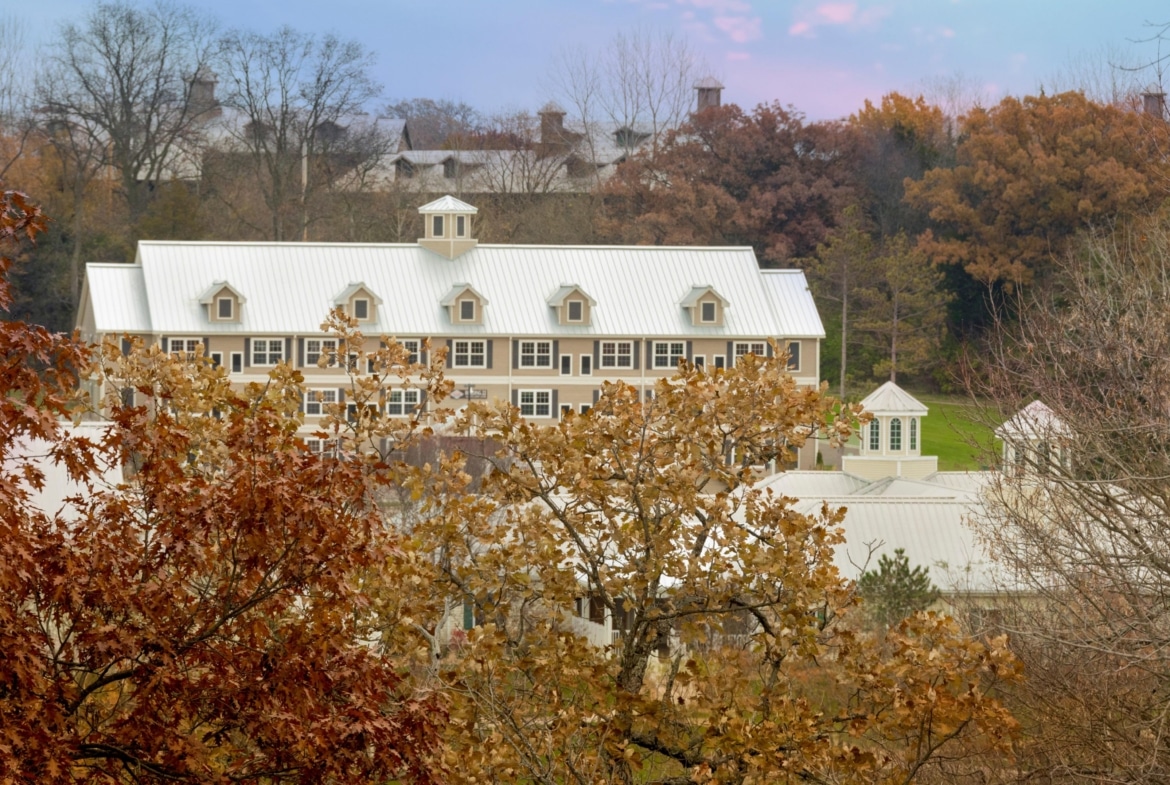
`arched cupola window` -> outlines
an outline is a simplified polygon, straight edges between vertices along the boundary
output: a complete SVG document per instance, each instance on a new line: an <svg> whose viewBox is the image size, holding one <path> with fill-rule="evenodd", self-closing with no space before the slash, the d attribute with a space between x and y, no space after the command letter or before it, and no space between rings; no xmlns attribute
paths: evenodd
<svg viewBox="0 0 1170 785"><path fill-rule="evenodd" d="M896 452L902 450L902 424L900 418L893 418L890 423L889 444L890 450Z"/></svg>
<svg viewBox="0 0 1170 785"><path fill-rule="evenodd" d="M918 448L917 418L911 418L909 428L909 450L917 450Z"/></svg>
<svg viewBox="0 0 1170 785"><path fill-rule="evenodd" d="M881 445L880 434L880 424L878 420L874 418L869 425L869 450L876 451L880 450Z"/></svg>

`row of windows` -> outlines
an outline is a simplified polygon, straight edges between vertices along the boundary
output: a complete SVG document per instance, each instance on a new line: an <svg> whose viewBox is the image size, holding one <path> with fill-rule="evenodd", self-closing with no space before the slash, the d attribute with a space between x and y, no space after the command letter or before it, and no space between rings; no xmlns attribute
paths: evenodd
<svg viewBox="0 0 1170 785"><path fill-rule="evenodd" d="M414 414L422 401L422 392L416 389L398 389L388 391L381 409L389 416L408 416ZM310 389L304 393L303 411L308 416L320 416L327 413L329 407L339 402L339 390L334 388ZM347 408L350 419L356 417L356 404L350 403Z"/></svg>
<svg viewBox="0 0 1170 785"><path fill-rule="evenodd" d="M890 420L889 439L889 451L902 451L902 422L900 418L894 418ZM879 421L875 419L869 425L869 449L874 451L881 450L881 426ZM918 450L918 422L917 418L910 418L909 423L909 450Z"/></svg>
<svg viewBox="0 0 1170 785"><path fill-rule="evenodd" d="M451 342L450 365L457 368L489 368L489 342L485 340L456 340ZM633 369L637 367L633 341L602 341L598 343L597 364L601 369ZM518 341L517 364L520 369L552 368L554 364L553 341ZM327 338L303 339L303 365L333 367L339 364L337 339ZM254 366L274 366L285 360L286 339L252 339L250 364ZM679 361L687 358L687 341L653 341L651 361L655 369L677 368ZM181 359L194 360L203 340L196 338L171 338L169 344L171 354ZM733 344L734 359L750 354L765 355L768 349L765 342L737 342ZM421 355L421 340L407 339L400 342L409 354L409 364L419 363ZM800 370L800 342L790 342L788 370ZM582 354L580 358L580 375L592 375L594 355ZM572 354L559 355L560 374L572 375ZM244 354L232 352L232 372L242 372ZM705 356L697 355L690 357L695 366L705 366ZM347 368L356 370L357 354L349 354ZM715 355L714 367L724 368L724 356ZM218 352L213 357L223 357Z"/></svg>

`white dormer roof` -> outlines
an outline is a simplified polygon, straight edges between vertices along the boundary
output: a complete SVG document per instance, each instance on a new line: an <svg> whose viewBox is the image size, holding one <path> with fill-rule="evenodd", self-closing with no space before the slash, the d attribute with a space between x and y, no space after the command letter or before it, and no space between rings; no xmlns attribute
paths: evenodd
<svg viewBox="0 0 1170 785"><path fill-rule="evenodd" d="M725 298L711 285L694 285L690 290L682 299L679 303L684 307L689 308L693 308L703 296L709 293L713 294L721 303L722 307L726 308L730 307L730 302Z"/></svg>
<svg viewBox="0 0 1170 785"><path fill-rule="evenodd" d="M592 307L597 305L597 302L577 284L573 283L562 283L560 286L546 301L551 307L561 307L567 297L575 292L580 294L588 303Z"/></svg>
<svg viewBox="0 0 1170 785"><path fill-rule="evenodd" d="M433 201L418 208L419 214L448 213L476 214L478 212L477 208L458 199L450 195L445 195Z"/></svg>
<svg viewBox="0 0 1170 785"><path fill-rule="evenodd" d="M888 381L864 399L861 403L865 410L878 415L893 414L903 414L925 416L928 412L928 408L892 381Z"/></svg>
<svg viewBox="0 0 1170 785"><path fill-rule="evenodd" d="M468 283L456 283L441 300L440 304L444 306L452 306L465 293L469 292L476 296L484 306L489 305L488 301L481 293L477 291Z"/></svg>
<svg viewBox="0 0 1170 785"><path fill-rule="evenodd" d="M347 304L350 298L355 294L363 290L373 298L375 304L381 305L383 301L362 281L351 282L333 298L333 304L338 306Z"/></svg>
<svg viewBox="0 0 1170 785"><path fill-rule="evenodd" d="M1048 406L1037 400L1024 407L1011 418L996 429L995 434L1000 439L1009 440L1022 438L1026 440L1069 434L1069 429Z"/></svg>
<svg viewBox="0 0 1170 785"><path fill-rule="evenodd" d="M246 303L246 299L240 292L225 281L224 280L214 281L210 287L203 292L199 299L199 303L203 305L211 305L216 295L225 289L229 290L235 297L240 304Z"/></svg>

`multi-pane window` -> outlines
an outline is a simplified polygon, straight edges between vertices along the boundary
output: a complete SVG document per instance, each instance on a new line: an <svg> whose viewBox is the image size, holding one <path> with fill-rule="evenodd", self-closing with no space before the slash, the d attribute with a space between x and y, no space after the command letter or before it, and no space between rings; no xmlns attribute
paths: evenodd
<svg viewBox="0 0 1170 785"><path fill-rule="evenodd" d="M453 367L486 367L486 342L481 340L458 340L453 342Z"/></svg>
<svg viewBox="0 0 1170 785"><path fill-rule="evenodd" d="M305 364L311 366L319 364L322 354L326 357L325 364L329 366L335 365L337 360L337 339L305 339Z"/></svg>
<svg viewBox="0 0 1170 785"><path fill-rule="evenodd" d="M404 348L408 355L406 360L408 364L417 364L420 360L421 355L420 350L421 342L417 339L400 340L400 345Z"/></svg>
<svg viewBox="0 0 1170 785"><path fill-rule="evenodd" d="M900 451L902 448L902 426L900 418L893 418L890 423L889 444L891 451Z"/></svg>
<svg viewBox="0 0 1170 785"><path fill-rule="evenodd" d="M574 322L580 322L583 318L583 303L579 300L573 300L568 302L568 312L567 321Z"/></svg>
<svg viewBox="0 0 1170 785"><path fill-rule="evenodd" d="M523 368L547 368L552 367L552 341L519 341L519 365Z"/></svg>
<svg viewBox="0 0 1170 785"><path fill-rule="evenodd" d="M217 317L221 320L232 320L234 317L234 308L233 299L229 297L221 297L217 299Z"/></svg>
<svg viewBox="0 0 1170 785"><path fill-rule="evenodd" d="M626 341L609 341L600 343L600 365L604 368L633 368L633 353L632 342Z"/></svg>
<svg viewBox="0 0 1170 785"><path fill-rule="evenodd" d="M320 416L326 413L329 405L337 403L338 389L314 389L305 391L305 414L309 416Z"/></svg>
<svg viewBox="0 0 1170 785"><path fill-rule="evenodd" d="M252 365L260 366L277 365L283 360L284 346L284 339L252 339Z"/></svg>
<svg viewBox="0 0 1170 785"><path fill-rule="evenodd" d="M909 449L914 450L918 449L917 436L917 418L911 418L909 426Z"/></svg>
<svg viewBox="0 0 1170 785"><path fill-rule="evenodd" d="M519 395L520 412L523 417L550 417L552 413L551 390L520 390Z"/></svg>
<svg viewBox="0 0 1170 785"><path fill-rule="evenodd" d="M169 347L170 353L175 359L189 361L195 360L203 342L198 338L172 338L169 342Z"/></svg>
<svg viewBox="0 0 1170 785"><path fill-rule="evenodd" d="M869 425L869 449L875 451L880 450L881 441L880 440L880 422L874 418Z"/></svg>
<svg viewBox="0 0 1170 785"><path fill-rule="evenodd" d="M685 358L685 342L654 342L654 368L674 368L678 366L679 361Z"/></svg>
<svg viewBox="0 0 1170 785"><path fill-rule="evenodd" d="M474 300L467 299L460 301L460 320L467 322L474 321L476 317L475 304Z"/></svg>
<svg viewBox="0 0 1170 785"><path fill-rule="evenodd" d="M713 302L703 302L701 305L701 322L706 323L712 323L716 321L716 304Z"/></svg>
<svg viewBox="0 0 1170 785"><path fill-rule="evenodd" d="M353 315L356 320L367 320L369 317L369 300L364 298L358 298L353 301Z"/></svg>
<svg viewBox="0 0 1170 785"><path fill-rule="evenodd" d="M421 391L416 389L403 390L399 389L389 391L386 406L386 413L391 416L405 416L413 414L421 402Z"/></svg>
<svg viewBox="0 0 1170 785"><path fill-rule="evenodd" d="M759 357L764 357L766 354L766 343L762 342L742 342L734 344L734 358L737 363L739 358L748 354L754 354Z"/></svg>
<svg viewBox="0 0 1170 785"><path fill-rule="evenodd" d="M323 439L315 437L310 437L305 439L306 446L312 454L330 457L337 457L340 449L339 439Z"/></svg>

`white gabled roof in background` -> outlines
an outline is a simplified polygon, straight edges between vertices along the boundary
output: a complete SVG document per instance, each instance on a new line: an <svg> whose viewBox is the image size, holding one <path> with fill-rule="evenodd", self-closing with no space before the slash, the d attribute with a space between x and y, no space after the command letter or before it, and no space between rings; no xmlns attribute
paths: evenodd
<svg viewBox="0 0 1170 785"><path fill-rule="evenodd" d="M1056 436L1068 436L1070 432L1068 428L1047 405L1037 399L1026 406L997 428L995 432L996 437L1009 440L1022 437L1026 439L1049 438Z"/></svg>
<svg viewBox="0 0 1170 785"><path fill-rule="evenodd" d="M127 331L161 334L314 334L333 306L331 296L358 280L385 300L368 332L391 335L606 335L645 338L682 335L732 339L739 337L823 337L824 332L802 271L760 271L751 248L556 246L481 245L450 261L415 244L349 244L181 242L142 241L139 245L136 265L89 264L87 271L98 333ZM696 326L677 300L698 281L710 281L730 303L722 326ZM560 326L546 299L566 281L572 281L597 302L589 325ZM209 322L199 299L213 281L226 280L250 298L238 322ZM473 281L480 296L492 303L480 325L451 325L442 302L455 286Z"/></svg>
<svg viewBox="0 0 1170 785"><path fill-rule="evenodd" d="M916 414L924 416L928 413L928 408L892 381L888 381L860 402L865 410L877 414Z"/></svg>
<svg viewBox="0 0 1170 785"><path fill-rule="evenodd" d="M812 337L825 338L825 332L804 272L797 269L769 269L759 271L774 307L780 318L782 329L773 334L779 337ZM727 293L733 309L738 307L733 294ZM725 313L725 319L730 317Z"/></svg>

